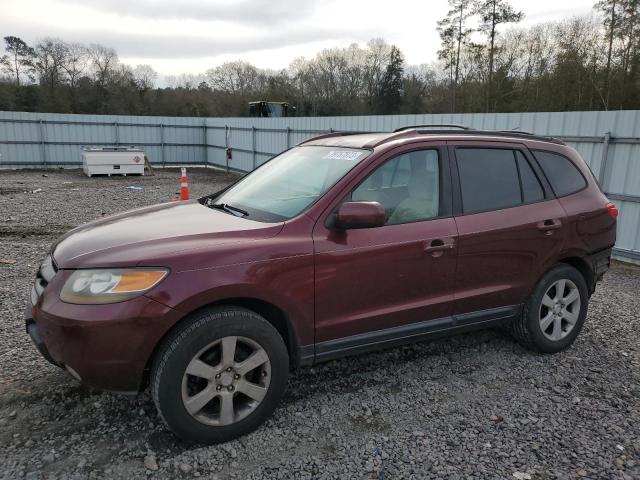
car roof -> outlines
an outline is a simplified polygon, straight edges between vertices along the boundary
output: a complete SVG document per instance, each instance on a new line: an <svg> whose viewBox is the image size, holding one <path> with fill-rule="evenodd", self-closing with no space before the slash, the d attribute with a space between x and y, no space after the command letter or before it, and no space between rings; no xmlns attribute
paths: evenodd
<svg viewBox="0 0 640 480"><path fill-rule="evenodd" d="M410 140L414 139L439 140L467 139L472 140L503 140L508 139L521 141L539 141L553 143L559 145L566 145L562 141L556 138L535 135L527 132L515 131L496 131L476 130L461 126L445 125L419 125L403 127L392 132L334 132L314 137L300 143L300 145L311 145L371 149L388 142L395 140Z"/></svg>
<svg viewBox="0 0 640 480"><path fill-rule="evenodd" d="M354 148L370 148L371 143L376 145L384 142L391 134L387 132L369 133L341 132L335 132L333 133L314 137L302 142L301 145L315 145Z"/></svg>

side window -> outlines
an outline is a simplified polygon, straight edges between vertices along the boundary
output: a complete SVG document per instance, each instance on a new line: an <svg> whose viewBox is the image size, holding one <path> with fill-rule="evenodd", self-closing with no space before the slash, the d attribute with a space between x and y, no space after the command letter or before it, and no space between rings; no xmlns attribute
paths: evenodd
<svg viewBox="0 0 640 480"><path fill-rule="evenodd" d="M387 161L375 170L352 192L351 199L355 201L376 201L383 205L386 213L387 225L413 222L431 219L438 216L440 207L440 168L438 150L429 149L402 154Z"/></svg>
<svg viewBox="0 0 640 480"><path fill-rule="evenodd" d="M519 177L513 150L505 149L457 148L456 154L461 186L463 210L465 214L507 208L521 204L522 200Z"/></svg>
<svg viewBox="0 0 640 480"><path fill-rule="evenodd" d="M556 195L560 197L574 193L586 187L586 181L576 166L568 159L562 155L544 151L537 150L533 152L551 185Z"/></svg>
<svg viewBox="0 0 640 480"><path fill-rule="evenodd" d="M364 196L369 195L365 192L376 192L382 189L390 187L397 167L397 162L393 161L388 161L366 178L364 182L362 182L358 188L360 192L358 193ZM364 198L357 200L364 200ZM373 195L374 193L369 194Z"/></svg>
<svg viewBox="0 0 640 480"><path fill-rule="evenodd" d="M409 154L405 154L398 157L395 163L396 167L394 170L392 181L392 187L407 186L411 175L411 169L410 158Z"/></svg>
<svg viewBox="0 0 640 480"><path fill-rule="evenodd" d="M538 178L525 157L521 151L515 151L516 158L521 181L523 199L524 203L530 203L543 200L544 198L544 192Z"/></svg>

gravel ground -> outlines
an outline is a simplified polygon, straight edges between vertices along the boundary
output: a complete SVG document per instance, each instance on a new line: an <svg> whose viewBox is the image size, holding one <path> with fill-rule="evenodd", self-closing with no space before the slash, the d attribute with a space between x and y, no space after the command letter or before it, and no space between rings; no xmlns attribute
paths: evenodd
<svg viewBox="0 0 640 480"><path fill-rule="evenodd" d="M135 398L82 390L70 377L41 358L24 332L22 314L36 267L55 238L67 229L101 215L168 200L180 184L177 170L160 171L152 178L85 178L80 171L0 171L0 478L221 478L342 478L563 479L567 478L640 479L640 349L638 343L640 312L640 268L616 264L591 300L588 322L574 347L554 356L531 354L501 332L492 330L327 363L293 373L284 402L267 423L251 435L221 446L203 447L180 442L162 425L147 391ZM209 170L191 169L189 177L192 196L214 191L236 177ZM142 192L126 189L129 185L144 186Z"/></svg>

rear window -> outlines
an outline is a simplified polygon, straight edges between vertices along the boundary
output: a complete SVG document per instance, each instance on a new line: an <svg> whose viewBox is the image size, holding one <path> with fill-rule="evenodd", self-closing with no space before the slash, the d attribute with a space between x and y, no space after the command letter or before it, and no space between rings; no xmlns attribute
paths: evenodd
<svg viewBox="0 0 640 480"><path fill-rule="evenodd" d="M552 187L556 196L561 197L577 192L585 188L587 184L585 179L576 166L567 158L562 155L545 151L535 150L533 153L544 172Z"/></svg>

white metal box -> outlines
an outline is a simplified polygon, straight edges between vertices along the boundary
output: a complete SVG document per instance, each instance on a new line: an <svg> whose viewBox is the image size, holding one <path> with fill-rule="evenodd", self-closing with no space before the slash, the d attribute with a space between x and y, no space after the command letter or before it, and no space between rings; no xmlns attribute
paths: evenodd
<svg viewBox="0 0 640 480"><path fill-rule="evenodd" d="M83 147L82 155L83 165L83 169L86 175L90 177L97 174L116 175L127 175L131 174L144 175L144 161L145 155L143 150L135 147L124 147L114 146L112 147Z"/></svg>

